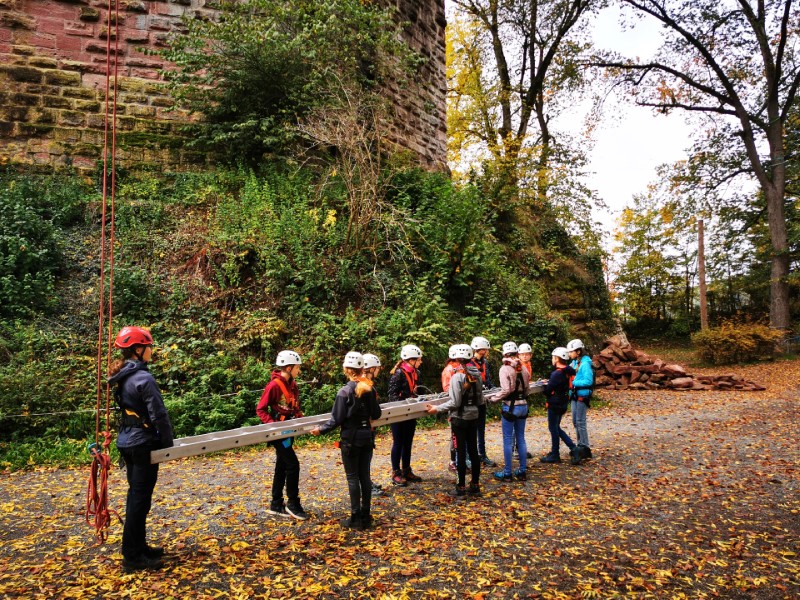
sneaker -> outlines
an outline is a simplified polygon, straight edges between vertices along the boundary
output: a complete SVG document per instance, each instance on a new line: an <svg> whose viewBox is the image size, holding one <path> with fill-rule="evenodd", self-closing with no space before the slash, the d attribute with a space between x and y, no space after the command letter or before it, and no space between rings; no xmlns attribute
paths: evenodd
<svg viewBox="0 0 800 600"><path fill-rule="evenodd" d="M581 449L582 455L582 459L587 460L585 459L590 459L592 458L592 454L591 449L589 446L582 445L578 447Z"/></svg>
<svg viewBox="0 0 800 600"><path fill-rule="evenodd" d="M497 463L489 458L485 455L482 455L480 461L481 459L482 464L487 467L496 467Z"/></svg>
<svg viewBox="0 0 800 600"><path fill-rule="evenodd" d="M582 454L581 450L577 445L570 450L570 457L571 457L570 461L572 465L579 465L582 459Z"/></svg>
<svg viewBox="0 0 800 600"><path fill-rule="evenodd" d="M493 474L494 478L500 481L505 482L511 482L512 480L512 475L510 474L506 474L504 470L503 470L496 472Z"/></svg>
<svg viewBox="0 0 800 600"><path fill-rule="evenodd" d="M384 495L384 490L380 486L373 483L372 485L371 492L371 496L374 497L378 497Z"/></svg>
<svg viewBox="0 0 800 600"><path fill-rule="evenodd" d="M157 558L152 558L143 554L138 557L132 558L123 558L122 566L125 573L129 573L141 570L155 570L160 568L164 565L161 560Z"/></svg>
<svg viewBox="0 0 800 600"><path fill-rule="evenodd" d="M286 518L290 518L290 516L286 509L287 508L283 505L279 506L271 506L267 512L272 515L279 517Z"/></svg>
<svg viewBox="0 0 800 600"><path fill-rule="evenodd" d="M457 466L455 462L456 461L450 461L448 468L449 471L452 472L457 472Z"/></svg>
<svg viewBox="0 0 800 600"><path fill-rule="evenodd" d="M560 463L561 461L560 456L557 454L550 453L538 459L543 463Z"/></svg>
<svg viewBox="0 0 800 600"><path fill-rule="evenodd" d="M527 459L533 459L534 457L532 453L530 452L528 452L526 453Z"/></svg>
<svg viewBox="0 0 800 600"><path fill-rule="evenodd" d="M470 483L470 484L467 491L468 494L474 496L480 495L481 493L480 487L478 483Z"/></svg>
<svg viewBox="0 0 800 600"><path fill-rule="evenodd" d="M454 495L458 497L464 496L467 494L466 487L463 485L456 485L455 488Z"/></svg>
<svg viewBox="0 0 800 600"><path fill-rule="evenodd" d="M399 487L407 487L407 480L403 476L401 471L398 470L393 472L392 480L392 484Z"/></svg>
<svg viewBox="0 0 800 600"><path fill-rule="evenodd" d="M303 521L308 520L309 516L303 509L301 505L298 503L296 504L290 504L286 506L286 511L288 515L297 520Z"/></svg>
<svg viewBox="0 0 800 600"><path fill-rule="evenodd" d="M513 472L513 476L516 480L521 481L525 481L527 480L527 476L526 471L525 471L520 468L518 468Z"/></svg>
<svg viewBox="0 0 800 600"><path fill-rule="evenodd" d="M413 473L412 469L410 468L403 471L403 476L407 482L420 482L424 479Z"/></svg>
<svg viewBox="0 0 800 600"><path fill-rule="evenodd" d="M467 470L471 470L472 466L471 460L470 459L466 459L465 464L466 464L466 468Z"/></svg>

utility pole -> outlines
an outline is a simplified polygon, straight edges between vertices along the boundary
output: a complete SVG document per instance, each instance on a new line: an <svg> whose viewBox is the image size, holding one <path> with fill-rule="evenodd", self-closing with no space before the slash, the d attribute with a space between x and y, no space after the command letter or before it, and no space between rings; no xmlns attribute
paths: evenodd
<svg viewBox="0 0 800 600"><path fill-rule="evenodd" d="M704 240L704 223L703 219L698 219L698 265L700 312L701 330L705 330L709 328L708 318L705 267Z"/></svg>

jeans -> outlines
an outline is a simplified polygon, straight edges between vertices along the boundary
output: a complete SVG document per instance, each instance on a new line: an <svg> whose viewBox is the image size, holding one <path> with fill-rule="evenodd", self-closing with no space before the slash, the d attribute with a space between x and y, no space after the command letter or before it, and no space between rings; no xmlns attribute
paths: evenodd
<svg viewBox="0 0 800 600"><path fill-rule="evenodd" d="M512 475L512 458L514 443L516 444L520 460L520 468L524 473L527 468L527 447L525 436L526 419L528 414L528 405L523 403L514 405L512 414L517 417L515 420L511 421L504 417L501 419L503 438L504 468L505 475ZM508 413L508 407L504 405L502 409L503 413Z"/></svg>
<svg viewBox="0 0 800 600"><path fill-rule="evenodd" d="M340 444L342 460L347 480L351 507L351 513L355 514L360 511L362 515L369 515L371 506L372 485L370 475L370 469L373 452L372 445L354 446L343 440Z"/></svg>
<svg viewBox="0 0 800 600"><path fill-rule="evenodd" d="M393 471L399 470L402 464L404 470L411 469L411 450L417 422L415 418L411 420L394 423L390 425L393 441L391 452L391 462Z"/></svg>
<svg viewBox="0 0 800 600"><path fill-rule="evenodd" d="M291 442L288 447L284 443L285 439L270 444L276 449L276 461L272 489L272 499L271 508L277 509L283 506L283 490L285 486L289 504L294 506L299 505L299 482L300 464Z"/></svg>
<svg viewBox="0 0 800 600"><path fill-rule="evenodd" d="M578 446L581 445L589 447L590 445L587 427L587 422L586 417L588 408L585 403L580 401L572 401L571 404L572 422L576 432Z"/></svg>
<svg viewBox="0 0 800 600"><path fill-rule="evenodd" d="M551 435L551 454L559 455L559 439L563 441L571 450L575 447L574 443L560 425L564 413L560 409L547 408L548 428ZM520 448L520 453L523 451Z"/></svg>
<svg viewBox="0 0 800 600"><path fill-rule="evenodd" d="M477 443L479 427L478 420L466 420L461 419L456 423L451 420L451 430L456 443L458 485L461 486L465 485L466 472L466 456L468 452L471 463L471 483L476 484L479 482L480 472L480 460Z"/></svg>
<svg viewBox="0 0 800 600"><path fill-rule="evenodd" d="M151 508L152 496L157 480L159 464L150 464L150 453L152 448L148 446L138 446L129 448L120 448L119 450L126 464L126 475L129 486L126 503L126 513L122 538L122 555L129 560L134 560L142 556L146 548L146 520Z"/></svg>

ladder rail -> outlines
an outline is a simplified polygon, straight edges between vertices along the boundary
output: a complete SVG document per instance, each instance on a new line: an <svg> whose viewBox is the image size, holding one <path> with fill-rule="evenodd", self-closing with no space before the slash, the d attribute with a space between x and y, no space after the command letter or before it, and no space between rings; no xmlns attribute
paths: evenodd
<svg viewBox="0 0 800 600"><path fill-rule="evenodd" d="M306 416L300 418L180 438L174 440L174 447L151 451L151 463L158 463L261 443L278 441L287 438L310 433L314 429L326 423L330 417L330 413L320 415ZM425 395L394 402L388 402L381 405L383 415L372 423L375 427L417 418L426 415L425 408L427 404L436 405L444 404L449 397L447 393ZM484 393L484 399L491 403L501 390L493 387ZM544 386L537 382L529 385L529 393L541 392Z"/></svg>

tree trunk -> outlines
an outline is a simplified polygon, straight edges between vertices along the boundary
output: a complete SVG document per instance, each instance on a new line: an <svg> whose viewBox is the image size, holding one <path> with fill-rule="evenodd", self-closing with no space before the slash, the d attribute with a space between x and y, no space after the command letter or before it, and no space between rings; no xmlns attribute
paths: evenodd
<svg viewBox="0 0 800 600"><path fill-rule="evenodd" d="M704 239L704 223L703 219L698 219L698 264L699 292L701 331L708 329L707 291L706 289L705 266Z"/></svg>

